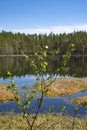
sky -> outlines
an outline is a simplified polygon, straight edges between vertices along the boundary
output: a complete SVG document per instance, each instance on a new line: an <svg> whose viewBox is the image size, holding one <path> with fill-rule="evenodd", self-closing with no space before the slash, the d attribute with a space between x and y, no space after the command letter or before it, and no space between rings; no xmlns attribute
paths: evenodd
<svg viewBox="0 0 87 130"><path fill-rule="evenodd" d="M17 32L24 33L31 33L29 34L38 33L47 33L47 34L51 32L56 33L70 33L74 31L87 31L87 0L0 0L0 31L4 30L5 31Z"/></svg>

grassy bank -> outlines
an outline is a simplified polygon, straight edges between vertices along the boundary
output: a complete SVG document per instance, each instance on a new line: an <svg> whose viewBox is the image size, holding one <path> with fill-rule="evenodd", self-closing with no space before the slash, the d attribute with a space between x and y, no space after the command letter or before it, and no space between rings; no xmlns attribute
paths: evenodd
<svg viewBox="0 0 87 130"><path fill-rule="evenodd" d="M5 102L9 101L14 100L14 96L12 92L6 88L9 86L6 84L0 84L0 101Z"/></svg>
<svg viewBox="0 0 87 130"><path fill-rule="evenodd" d="M50 114L46 115L39 115L35 123L34 128L33 130L71 130L72 128L72 126L73 118L69 116L64 116L60 114L53 115L49 115ZM6 114L4 115L0 114L0 130L27 130L27 126L28 128L26 121L22 116L22 115ZM80 119L76 118L75 123L74 130L86 130L87 128L87 120L85 119Z"/></svg>
<svg viewBox="0 0 87 130"><path fill-rule="evenodd" d="M87 90L87 79L72 78L61 78L57 79L53 84L50 84L52 85L48 87L48 91L47 95L50 96L58 96L62 95L69 94L77 93L78 92Z"/></svg>
<svg viewBox="0 0 87 130"><path fill-rule="evenodd" d="M84 106L87 106L87 96L83 96L83 97L76 98L74 101L75 104L80 104Z"/></svg>
<svg viewBox="0 0 87 130"><path fill-rule="evenodd" d="M68 116L66 116L59 114L43 114L45 115L40 115L38 116L36 121L34 125L34 129L32 130L72 130L73 118L74 120L74 118L67 115ZM68 78L67 78L60 78L62 79L58 79L47 89L49 89L47 95L50 96L58 96L62 95L75 93L80 91L84 91L87 90L87 79ZM1 113L0 116L0 130L27 130L28 126L26 121L23 117L22 114L18 115L17 115L13 113ZM1 101L5 102L10 100L14 100L14 96L12 92L9 90L7 88L8 85L6 84L0 84L0 101ZM87 119L81 119L77 118L75 119L74 130L87 130ZM82 104L84 105L83 102L87 103L87 96L83 97L82 97L75 100L75 103ZM29 115L29 119L33 120L32 119L31 117L34 115Z"/></svg>
<svg viewBox="0 0 87 130"><path fill-rule="evenodd" d="M87 90L87 79L72 78L58 78L60 79L56 79L56 81L48 87L47 97L48 96L59 96L67 94L71 94L76 93L78 92ZM9 90L7 88L8 85L6 84L0 84L0 101L6 102L10 100L14 100L14 97L13 93ZM78 100L76 100L76 103L80 103L81 100L81 103L86 100L87 102L87 97L83 98L82 98ZM40 89L40 86L38 85L39 86L38 89ZM46 83L47 85L47 82Z"/></svg>

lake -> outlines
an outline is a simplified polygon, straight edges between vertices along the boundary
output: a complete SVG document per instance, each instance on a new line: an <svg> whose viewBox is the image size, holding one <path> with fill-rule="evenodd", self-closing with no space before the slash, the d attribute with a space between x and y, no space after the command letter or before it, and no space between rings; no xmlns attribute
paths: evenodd
<svg viewBox="0 0 87 130"><path fill-rule="evenodd" d="M33 71L30 67L30 65L29 63L25 61L24 57L20 56L1 56L0 59L0 83L10 83L10 81L7 76L7 72L9 71L11 72L16 83L19 87L22 84L28 85L33 84L36 82L36 78ZM42 105L39 112L42 113L50 112L49 111L50 107L54 106L53 112L59 112L66 113L70 115L73 115L76 107L80 108L81 106L74 105L72 104L72 100L78 97L80 97L86 95L87 95L87 91L83 92L80 92L76 94L69 95L58 97L53 97L55 98L49 97L44 97L44 105ZM66 73L62 73L62 72L58 74L58 78L60 78L64 76L70 78L76 77L81 78L87 78L87 57L85 56L86 57L76 56L72 56L67 66ZM56 71L56 68L60 68L61 64L61 56L53 58L48 57L47 62L48 60L48 65L47 72L43 75L45 75L45 77L49 75L54 76ZM10 102L3 104L4 103L0 103L0 112L7 111L13 111L16 113L20 113L21 111L18 107L16 103L14 102ZM77 116L86 116L87 114L87 107L83 107L85 108L81 108ZM29 110L32 113L34 113L36 109L31 109L33 105L36 106L38 105L38 103L36 99L34 99L31 104ZM60 108L60 107L64 105L65 106L65 110L62 112Z"/></svg>

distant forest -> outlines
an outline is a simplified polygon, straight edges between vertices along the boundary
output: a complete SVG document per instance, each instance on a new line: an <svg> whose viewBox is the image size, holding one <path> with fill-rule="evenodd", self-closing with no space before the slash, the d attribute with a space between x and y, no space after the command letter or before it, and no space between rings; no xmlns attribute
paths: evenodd
<svg viewBox="0 0 87 130"><path fill-rule="evenodd" d="M69 50L69 44L74 43L75 45L75 52L74 50L73 55L87 55L87 32L79 31L81 32L75 32L67 34L65 33L61 34L57 34L51 33L49 35L45 34L27 34L27 35L23 33L24 34L19 33L15 33L3 31L1 32L0 33L0 55L17 55L21 54L22 51L27 54L34 54L35 52L39 52L41 47L43 48L44 46L48 46L48 54L52 53L52 52L58 48L60 49L61 54L63 54L67 51Z"/></svg>

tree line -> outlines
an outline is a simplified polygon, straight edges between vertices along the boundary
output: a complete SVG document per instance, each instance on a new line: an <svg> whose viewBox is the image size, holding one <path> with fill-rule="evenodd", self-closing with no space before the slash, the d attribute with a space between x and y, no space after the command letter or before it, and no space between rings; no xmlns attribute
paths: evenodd
<svg viewBox="0 0 87 130"><path fill-rule="evenodd" d="M61 53L62 54L66 53L69 49L69 45L72 43L76 44L75 45L75 51L72 53L75 55L87 55L87 32L79 31L80 32L75 32L67 34L66 33L60 34L55 34L51 32L49 35L45 34L27 34L27 35L23 33L22 34L20 33L15 33L3 31L1 32L0 33L0 55L16 55L21 54L22 50L25 54L34 54L36 52L40 52L40 48L43 48L44 46L48 46L48 54L53 53L51 52L59 48Z"/></svg>

